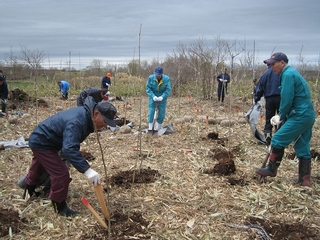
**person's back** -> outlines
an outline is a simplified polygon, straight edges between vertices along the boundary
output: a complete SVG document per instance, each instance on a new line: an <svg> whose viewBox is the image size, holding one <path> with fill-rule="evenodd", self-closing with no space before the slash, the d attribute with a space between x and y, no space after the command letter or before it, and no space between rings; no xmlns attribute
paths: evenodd
<svg viewBox="0 0 320 240"><path fill-rule="evenodd" d="M103 100L108 101L110 92L109 93L108 89L100 89L93 87L91 87L84 90L78 95L77 100L77 106L83 106L84 104L85 99L89 96L93 97L93 100L97 103Z"/></svg>

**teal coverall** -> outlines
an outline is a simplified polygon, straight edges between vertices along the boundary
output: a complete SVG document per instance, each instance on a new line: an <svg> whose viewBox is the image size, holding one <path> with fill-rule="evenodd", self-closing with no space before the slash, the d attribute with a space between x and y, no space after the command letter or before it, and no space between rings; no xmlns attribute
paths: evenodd
<svg viewBox="0 0 320 240"><path fill-rule="evenodd" d="M167 99L171 92L171 82L170 77L164 74L162 74L162 79L158 82L156 77L154 73L148 77L148 78L146 86L146 92L148 96L148 106L149 110L148 115L148 122L153 123L156 106L157 102L158 103L158 112L157 123L162 124L164 120L166 111L166 107ZM153 101L153 97L156 97L154 96L158 97L162 96L163 100L160 102L158 102Z"/></svg>
<svg viewBox="0 0 320 240"><path fill-rule="evenodd" d="M315 121L315 113L312 101L309 87L306 81L297 70L287 65L283 70L280 76L280 81L281 99L279 111L280 120L285 122L272 138L272 146L278 149L282 149L288 146L291 142L295 142L294 149L298 158L311 158L310 148L309 144L312 136L312 128Z"/></svg>

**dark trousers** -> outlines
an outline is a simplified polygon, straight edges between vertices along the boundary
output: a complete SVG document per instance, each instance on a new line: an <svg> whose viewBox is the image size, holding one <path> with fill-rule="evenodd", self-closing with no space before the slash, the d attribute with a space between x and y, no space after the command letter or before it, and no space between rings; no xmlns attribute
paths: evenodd
<svg viewBox="0 0 320 240"><path fill-rule="evenodd" d="M1 96L0 94L1 104L1 109L4 114L6 111L6 104L3 102L4 100Z"/></svg>
<svg viewBox="0 0 320 240"><path fill-rule="evenodd" d="M224 101L225 93L225 88L223 84L221 83L219 83L218 86L217 95L218 93L218 101L222 100L220 101L222 102Z"/></svg>
<svg viewBox="0 0 320 240"><path fill-rule="evenodd" d="M279 95L277 96L273 96L267 97L265 98L266 102L265 109L266 107L266 115L265 117L266 121L264 131L266 133L272 133L272 129L273 127L271 123L270 122L271 118L278 113L279 113L280 101L280 97Z"/></svg>
<svg viewBox="0 0 320 240"><path fill-rule="evenodd" d="M33 158L26 180L25 180L28 185L38 185L38 181L40 181L42 174L46 172L49 173L51 182L51 187L49 195L49 198L54 201L59 203L66 200L70 181L71 181L68 168L59 155L58 151L48 150L41 150L31 149L33 153Z"/></svg>

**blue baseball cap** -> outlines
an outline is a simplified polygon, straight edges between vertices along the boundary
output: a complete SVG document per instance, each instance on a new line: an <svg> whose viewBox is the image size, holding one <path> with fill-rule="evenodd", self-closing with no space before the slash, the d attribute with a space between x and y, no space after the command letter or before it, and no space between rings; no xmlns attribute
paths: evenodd
<svg viewBox="0 0 320 240"><path fill-rule="evenodd" d="M289 62L287 61L289 61L287 57L284 53L280 52L277 52L273 54L270 58L263 61L264 63L269 65L270 63L270 65L278 61L282 61L282 60L287 63Z"/></svg>
<svg viewBox="0 0 320 240"><path fill-rule="evenodd" d="M163 68L161 66L157 66L155 69L154 74L157 76L161 76L163 73Z"/></svg>

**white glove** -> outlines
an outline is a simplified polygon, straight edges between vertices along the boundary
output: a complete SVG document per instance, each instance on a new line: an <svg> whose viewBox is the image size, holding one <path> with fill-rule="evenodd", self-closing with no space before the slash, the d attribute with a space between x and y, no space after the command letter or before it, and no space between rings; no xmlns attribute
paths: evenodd
<svg viewBox="0 0 320 240"><path fill-rule="evenodd" d="M95 171L93 169L89 168L84 174L85 174L85 177L86 175L90 183L93 183L96 188L97 184L100 184L100 178L99 174Z"/></svg>
<svg viewBox="0 0 320 240"><path fill-rule="evenodd" d="M3 100L4 104L7 104L7 99L5 99Z"/></svg>
<svg viewBox="0 0 320 240"><path fill-rule="evenodd" d="M158 97L158 100L156 101L162 101L163 99L163 97L162 96Z"/></svg>
<svg viewBox="0 0 320 240"><path fill-rule="evenodd" d="M154 96L153 99L153 101L158 101L158 97Z"/></svg>
<svg viewBox="0 0 320 240"><path fill-rule="evenodd" d="M223 79L220 78L219 81L222 82L223 82Z"/></svg>
<svg viewBox="0 0 320 240"><path fill-rule="evenodd" d="M110 91L107 91L105 94L105 96L109 96L110 95Z"/></svg>
<svg viewBox="0 0 320 240"><path fill-rule="evenodd" d="M223 80L223 82L227 82L229 80Z"/></svg>
<svg viewBox="0 0 320 240"><path fill-rule="evenodd" d="M280 125L282 121L280 121L280 116L278 115L273 116L270 120L271 124L274 126L280 127L278 126Z"/></svg>

